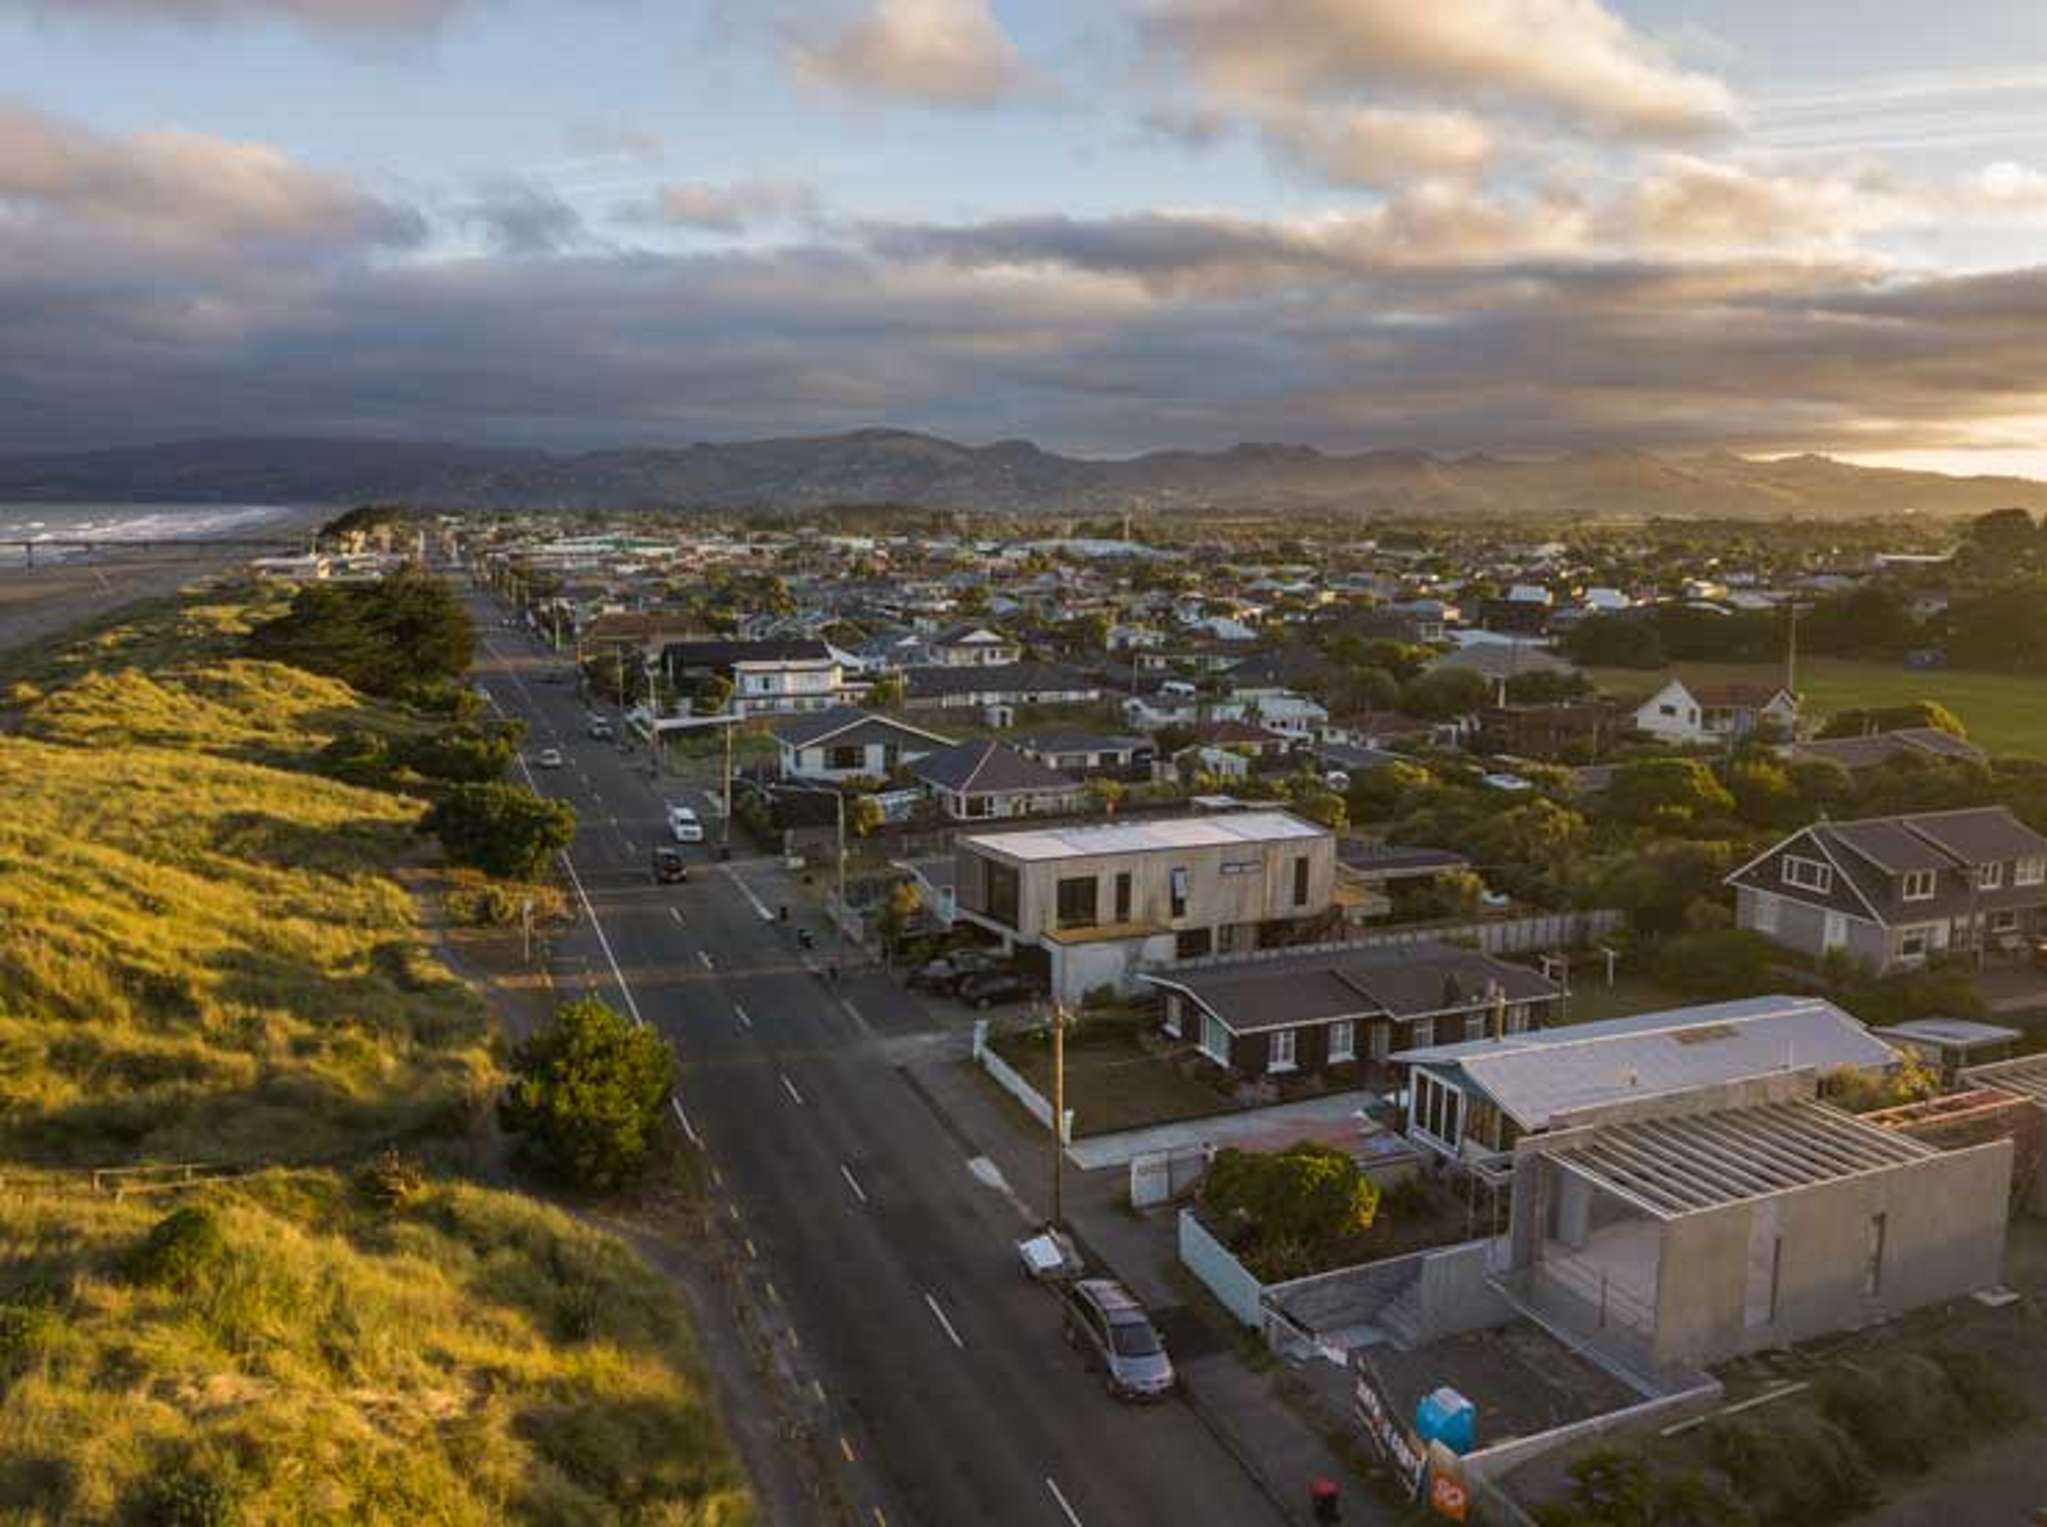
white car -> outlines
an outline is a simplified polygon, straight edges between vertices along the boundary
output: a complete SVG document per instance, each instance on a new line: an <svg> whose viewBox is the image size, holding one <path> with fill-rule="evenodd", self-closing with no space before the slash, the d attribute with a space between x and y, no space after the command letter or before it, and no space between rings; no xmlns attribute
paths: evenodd
<svg viewBox="0 0 2047 1527"><path fill-rule="evenodd" d="M669 826L673 839L680 843L702 843L705 838L704 828L695 811L691 807L678 805L669 807Z"/></svg>
<svg viewBox="0 0 2047 1527"><path fill-rule="evenodd" d="M548 769L556 769L564 766L564 756L559 748L545 748L538 753L535 760L537 767Z"/></svg>

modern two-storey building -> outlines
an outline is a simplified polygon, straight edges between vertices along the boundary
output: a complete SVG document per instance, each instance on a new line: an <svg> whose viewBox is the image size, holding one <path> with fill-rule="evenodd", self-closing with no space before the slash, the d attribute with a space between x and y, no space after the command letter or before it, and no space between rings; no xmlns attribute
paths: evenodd
<svg viewBox="0 0 2047 1527"><path fill-rule="evenodd" d="M1100 986L1134 992L1140 971L1173 961L1291 942L1332 917L1336 860L1332 832L1282 811L1268 810L971 835L956 841L954 874L957 916L998 936L1008 950L1042 950L1054 996L1073 1002Z"/></svg>

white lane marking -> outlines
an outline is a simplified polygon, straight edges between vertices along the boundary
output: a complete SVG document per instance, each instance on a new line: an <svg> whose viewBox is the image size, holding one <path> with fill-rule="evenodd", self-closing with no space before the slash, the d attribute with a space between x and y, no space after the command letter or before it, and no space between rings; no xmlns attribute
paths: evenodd
<svg viewBox="0 0 2047 1527"><path fill-rule="evenodd" d="M779 1073L781 1083L792 1100L799 1106L803 1105L804 1099L786 1073Z"/></svg>
<svg viewBox="0 0 2047 1527"><path fill-rule="evenodd" d="M750 1017L742 1005L736 1002L733 1005L735 1015L743 1027L751 1029L753 1025Z"/></svg>
<svg viewBox="0 0 2047 1527"><path fill-rule="evenodd" d="M857 1180L847 1164L841 1162L840 1171L849 1188L862 1205L866 1205L869 1201L868 1195Z"/></svg>
<svg viewBox="0 0 2047 1527"><path fill-rule="evenodd" d="M703 965L707 970L714 969L714 964L711 956L708 951L702 950L698 950L698 957Z"/></svg>
<svg viewBox="0 0 2047 1527"><path fill-rule="evenodd" d="M1033 1221L1036 1217L1008 1182L998 1166L988 1156L976 1156L966 1162L969 1173L986 1186L1000 1194L1018 1213L1025 1221Z"/></svg>
<svg viewBox="0 0 2047 1527"><path fill-rule="evenodd" d="M1080 1519L1061 1491L1053 1477L1047 1476L1044 1481L1048 1490L1072 1527L1084 1527Z"/></svg>
<svg viewBox="0 0 2047 1527"><path fill-rule="evenodd" d="M841 1006L860 1030L863 1036L870 1040L874 1038L873 1032L863 1016L850 999L841 998Z"/></svg>
<svg viewBox="0 0 2047 1527"><path fill-rule="evenodd" d="M964 1351L964 1342L932 1294L926 1291L924 1298L927 1306L956 1348Z"/></svg>
<svg viewBox="0 0 2047 1527"><path fill-rule="evenodd" d="M691 1142L701 1148L703 1142L684 1110L679 1099L671 1093L671 1104L674 1112Z"/></svg>
<svg viewBox="0 0 2047 1527"><path fill-rule="evenodd" d="M774 914L759 898L740 876L728 866L722 866L722 871L741 892L764 921L775 921Z"/></svg>
<svg viewBox="0 0 2047 1527"><path fill-rule="evenodd" d="M687 926L686 920L681 910L678 908L671 906L669 910L673 919L676 921L679 926Z"/></svg>

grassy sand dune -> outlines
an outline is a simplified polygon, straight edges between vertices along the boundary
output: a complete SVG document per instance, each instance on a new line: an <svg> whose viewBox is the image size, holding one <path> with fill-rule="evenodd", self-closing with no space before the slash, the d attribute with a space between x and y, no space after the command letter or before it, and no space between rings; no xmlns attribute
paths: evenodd
<svg viewBox="0 0 2047 1527"><path fill-rule="evenodd" d="M418 797L345 785L311 771L316 752L342 727L403 731L430 725L300 670L238 657L242 635L276 596L234 590L156 604L0 662L0 1517L0 1521L634 1523L735 1527L754 1519L751 1495L704 1382L685 1316L669 1288L623 1244L529 1198L415 1170L365 1169L377 1143L402 1134L447 1166L468 1159L471 1123L499 1084L489 1013L439 962L395 868L417 855ZM152 1162L301 1163L325 1157L333 1167L281 1167L174 1195L102 1196L71 1168Z"/></svg>

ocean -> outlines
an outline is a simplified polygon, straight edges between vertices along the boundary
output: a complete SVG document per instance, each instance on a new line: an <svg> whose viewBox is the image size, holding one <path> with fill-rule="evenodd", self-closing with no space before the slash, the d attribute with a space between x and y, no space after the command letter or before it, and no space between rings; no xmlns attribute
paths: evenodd
<svg viewBox="0 0 2047 1527"><path fill-rule="evenodd" d="M307 515L303 508L265 505L208 505L148 503L31 503L0 503L0 566L20 565L28 554L22 543L88 539L113 543L178 540L203 540L224 536L282 534ZM65 547L36 552L36 562L64 560L83 554Z"/></svg>

